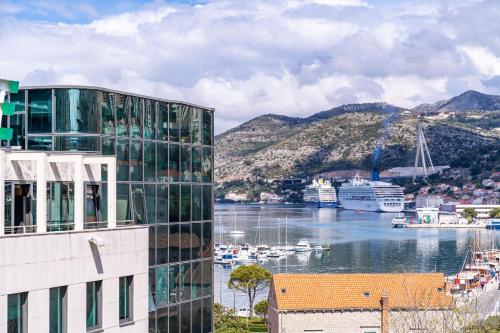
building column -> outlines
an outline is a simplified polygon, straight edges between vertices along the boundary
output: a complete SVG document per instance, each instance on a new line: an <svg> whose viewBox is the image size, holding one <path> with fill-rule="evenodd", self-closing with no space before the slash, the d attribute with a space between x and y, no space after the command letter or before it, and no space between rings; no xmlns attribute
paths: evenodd
<svg viewBox="0 0 500 333"><path fill-rule="evenodd" d="M84 185L83 172L84 164L82 156L74 156L74 168L75 172L74 177L74 193L75 197L74 200L75 205L74 209L75 225L75 230L84 230L84 216L85 212L84 207Z"/></svg>
<svg viewBox="0 0 500 333"><path fill-rule="evenodd" d="M47 230L47 207L46 196L47 188L46 173L46 169L47 159L45 154L36 154L34 159L36 162L36 179L37 191L36 196L37 200L36 205L36 217L37 233L45 233Z"/></svg>
<svg viewBox="0 0 500 333"><path fill-rule="evenodd" d="M5 216L5 161L5 151L0 149L0 236L4 235L5 224L4 220Z"/></svg>
<svg viewBox="0 0 500 333"><path fill-rule="evenodd" d="M115 228L117 224L116 217L116 179L117 173L116 160L113 156L112 158L107 158L108 175L107 190L107 203L108 207L107 211L108 215L108 228Z"/></svg>

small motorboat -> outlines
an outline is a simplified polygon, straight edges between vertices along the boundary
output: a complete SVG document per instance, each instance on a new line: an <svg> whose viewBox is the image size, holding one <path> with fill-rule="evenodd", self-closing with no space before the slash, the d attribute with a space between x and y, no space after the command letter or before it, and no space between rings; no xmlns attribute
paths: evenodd
<svg viewBox="0 0 500 333"><path fill-rule="evenodd" d="M323 252L324 250L323 246L321 245L318 245L314 246L314 251L317 252Z"/></svg>
<svg viewBox="0 0 500 333"><path fill-rule="evenodd" d="M231 236L232 235L244 235L245 233L245 231L238 230L234 230L229 232Z"/></svg>
<svg viewBox="0 0 500 333"><path fill-rule="evenodd" d="M408 225L407 221L405 216L400 215L395 217L394 217L392 221L392 227L395 228L406 228Z"/></svg>
<svg viewBox="0 0 500 333"><path fill-rule="evenodd" d="M486 225L486 229L495 230L500 230L500 219L493 219L487 224Z"/></svg>

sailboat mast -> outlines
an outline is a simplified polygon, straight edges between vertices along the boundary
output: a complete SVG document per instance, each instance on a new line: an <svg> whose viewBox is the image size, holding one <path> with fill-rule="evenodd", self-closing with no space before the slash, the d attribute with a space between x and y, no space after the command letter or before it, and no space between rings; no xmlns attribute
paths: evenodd
<svg viewBox="0 0 500 333"><path fill-rule="evenodd" d="M260 226L261 216L259 211L258 222L258 245L262 244L261 243L261 231Z"/></svg>

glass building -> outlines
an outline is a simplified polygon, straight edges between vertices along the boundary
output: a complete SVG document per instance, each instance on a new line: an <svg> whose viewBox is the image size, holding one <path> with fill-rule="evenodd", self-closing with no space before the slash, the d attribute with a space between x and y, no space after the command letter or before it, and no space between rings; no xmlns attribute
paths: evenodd
<svg viewBox="0 0 500 333"><path fill-rule="evenodd" d="M117 159L117 221L134 220L136 224L149 224L149 332L207 333L212 331L213 285L213 256L212 252L213 230L213 110L190 104L91 87L62 86L22 87L18 94L10 94L10 102L16 104L14 115L2 118L3 126L13 128L13 139L9 142L2 142L2 146L9 146L13 149L90 152L105 155L115 155ZM104 180L98 186L87 187L86 200L94 200L98 194L104 203L95 209L86 213L87 222L105 222L107 214L106 193L106 168L102 169ZM48 213L53 220L60 219L59 207L55 207ZM47 201L52 197L48 188Z"/></svg>

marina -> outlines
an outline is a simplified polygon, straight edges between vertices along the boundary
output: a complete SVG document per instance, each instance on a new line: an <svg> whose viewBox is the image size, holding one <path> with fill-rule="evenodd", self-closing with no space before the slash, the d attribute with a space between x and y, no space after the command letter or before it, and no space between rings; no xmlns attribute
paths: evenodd
<svg viewBox="0 0 500 333"><path fill-rule="evenodd" d="M459 228L453 229L416 228L392 229L392 220L398 213L360 212L336 209L319 209L306 206L293 205L215 205L215 242L226 244L257 244L261 251L279 245L288 254L264 260L259 264L268 269L273 273L360 273L405 272L409 271L426 272L439 271L450 277L460 271L476 232L480 234L483 244L487 244L488 235L497 232L496 245L500 247L500 231L464 229ZM215 302L221 302L227 306L246 307L246 299L226 288L232 268L215 265L214 270L214 285ZM307 240L313 250L300 253L293 250L300 240ZM237 211L237 228L245 231L245 235L235 236L228 234L234 228L234 216ZM316 251L316 246L327 244L328 251ZM261 295L264 300L268 295Z"/></svg>

